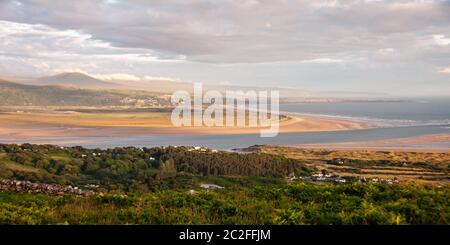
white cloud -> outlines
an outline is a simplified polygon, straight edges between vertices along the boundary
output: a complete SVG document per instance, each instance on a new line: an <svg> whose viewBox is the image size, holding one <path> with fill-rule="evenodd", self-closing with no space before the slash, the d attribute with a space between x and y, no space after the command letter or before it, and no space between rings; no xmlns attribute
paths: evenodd
<svg viewBox="0 0 450 245"><path fill-rule="evenodd" d="M450 38L446 38L446 36L444 35L432 35L432 37L435 43L440 46L446 46L450 44Z"/></svg>
<svg viewBox="0 0 450 245"><path fill-rule="evenodd" d="M90 75L89 73L81 69L77 68L66 68L62 69L56 69L52 70L52 73L56 74L61 73L80 73L91 76Z"/></svg>
<svg viewBox="0 0 450 245"><path fill-rule="evenodd" d="M177 78L162 76L144 76L143 80L152 80L169 81L181 81L181 79Z"/></svg>
<svg viewBox="0 0 450 245"><path fill-rule="evenodd" d="M23 74L23 68L15 71L7 67L14 63L20 63L22 67L26 67L28 75L48 75L56 72L75 71L82 71L85 73L99 73L98 68L103 69L102 73L128 73L126 70L137 64L153 64L156 62L179 62L175 60L157 57L157 52L148 49L121 47L114 47L108 42L102 40L94 39L92 35L76 30L61 30L40 24L26 24L0 20L0 69L0 73L9 74L14 72L18 73L18 70ZM116 67L121 67L120 72L116 68L112 70L111 66ZM180 56L179 61L185 58ZM131 80L136 78L128 77Z"/></svg>
<svg viewBox="0 0 450 245"><path fill-rule="evenodd" d="M391 48L383 48L378 50L379 53L384 55L391 54L395 52L395 49Z"/></svg>
<svg viewBox="0 0 450 245"><path fill-rule="evenodd" d="M342 63L343 61L342 59L328 58L314 58L316 59L305 60L301 62L303 63L307 63L322 64L327 64Z"/></svg>
<svg viewBox="0 0 450 245"><path fill-rule="evenodd" d="M91 76L101 80L106 80L110 81L115 80L136 81L140 81L141 79L141 78L131 74L123 73L113 73L111 74L92 74Z"/></svg>
<svg viewBox="0 0 450 245"><path fill-rule="evenodd" d="M450 67L445 67L447 68L443 68L438 71L441 73L443 73L450 74Z"/></svg>

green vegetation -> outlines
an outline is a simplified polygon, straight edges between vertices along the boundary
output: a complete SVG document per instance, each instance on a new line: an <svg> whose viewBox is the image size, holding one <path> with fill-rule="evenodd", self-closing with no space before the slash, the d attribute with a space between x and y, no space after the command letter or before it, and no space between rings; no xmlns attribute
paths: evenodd
<svg viewBox="0 0 450 245"><path fill-rule="evenodd" d="M371 178L396 179L402 182L411 182L423 184L430 184L438 186L450 184L450 154L446 152L417 152L395 151L357 150L337 150L315 149L308 149L297 147L271 146L263 146L259 145L250 147L244 150L248 152L256 152L283 156L300 161L310 167L324 170L333 175L337 175L343 177L362 177Z"/></svg>
<svg viewBox="0 0 450 245"><path fill-rule="evenodd" d="M329 164L361 167L372 166L385 166L408 167L427 168L431 170L444 171L450 171L450 154L443 152L417 152L395 151L378 151L356 150L337 150L315 149L311 149L295 147L279 146L256 145L243 150L254 152L268 153L287 156L291 158L306 160L323 161Z"/></svg>
<svg viewBox="0 0 450 245"><path fill-rule="evenodd" d="M301 161L263 153L242 154L184 147L152 148L142 148L129 147L104 150L75 147L66 148L48 145L0 145L0 178L78 186L82 188L92 188L99 193L85 197L72 195L50 196L39 194L0 192L0 224L448 224L450 220L450 187L446 185L441 187L427 185L371 183L331 184L316 184L299 181L287 182L284 177L293 172L297 175L310 175L313 169L304 165ZM225 188L216 190L201 188L201 183L213 183Z"/></svg>
<svg viewBox="0 0 450 245"><path fill-rule="evenodd" d="M363 184L319 185L300 183L293 184L269 184L237 189L233 188L218 191L200 190L192 195L183 189L159 190L152 193L120 195L111 194L86 197L64 196L49 196L13 193L0 193L0 223L5 224L448 224L450 217L450 190L413 185L408 186L367 183Z"/></svg>
<svg viewBox="0 0 450 245"><path fill-rule="evenodd" d="M0 80L0 106L27 106L31 105L36 106L110 106L128 105L124 100L145 100L150 99L154 100L156 104L163 105L170 105L170 102L166 99L162 99L154 93L140 91L104 90L100 90L82 89L73 87L53 86L39 86L19 84Z"/></svg>
<svg viewBox="0 0 450 245"><path fill-rule="evenodd" d="M115 191L119 192L146 191L163 188L176 182L177 177L188 176L249 176L272 177L283 177L293 172L299 175L308 175L312 170L298 161L279 156L255 153L249 154L242 154L226 152L201 151L186 147L150 148L141 148L129 147L104 150L98 149L87 149L80 147L62 148L49 145L38 145L24 144L22 145L0 145L0 178L23 180L45 183L54 183L66 185L84 186L88 184L100 186L102 191Z"/></svg>

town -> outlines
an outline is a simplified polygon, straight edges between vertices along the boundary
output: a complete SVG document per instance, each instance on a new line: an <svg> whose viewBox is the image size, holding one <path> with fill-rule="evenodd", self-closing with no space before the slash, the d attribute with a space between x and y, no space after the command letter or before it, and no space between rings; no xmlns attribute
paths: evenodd
<svg viewBox="0 0 450 245"><path fill-rule="evenodd" d="M371 178L367 178L364 176L360 176L356 177L352 176L340 176L323 173L316 173L310 176L305 177L301 176L297 177L294 173L290 173L289 175L285 177L286 181L290 182L298 180L307 182L326 183L324 182L335 183L352 183L356 182L361 183L371 182L375 182L391 184L396 184L400 181L396 178L381 178L375 177Z"/></svg>

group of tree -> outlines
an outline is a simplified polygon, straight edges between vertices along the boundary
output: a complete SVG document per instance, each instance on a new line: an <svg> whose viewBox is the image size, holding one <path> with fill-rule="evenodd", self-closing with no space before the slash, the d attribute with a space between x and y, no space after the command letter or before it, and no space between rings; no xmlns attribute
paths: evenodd
<svg viewBox="0 0 450 245"><path fill-rule="evenodd" d="M200 176L242 176L281 177L293 172L299 175L307 175L312 171L299 161L280 156L260 153L239 154L241 153L208 150L204 151L195 150L191 147L155 147L151 148L121 147L109 149L89 149L81 147L61 147L50 145L41 145L25 144L19 145L5 144L0 146L0 177L39 182L78 185L95 184L112 189L130 190L138 186L154 187L160 185L160 180L174 177L180 174L184 174Z"/></svg>

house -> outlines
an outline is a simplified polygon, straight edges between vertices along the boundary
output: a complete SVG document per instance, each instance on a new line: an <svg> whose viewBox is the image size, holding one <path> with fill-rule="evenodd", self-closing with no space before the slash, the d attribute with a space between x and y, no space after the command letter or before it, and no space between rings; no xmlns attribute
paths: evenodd
<svg viewBox="0 0 450 245"><path fill-rule="evenodd" d="M187 193L191 195L197 194L197 191L196 191L192 189L190 189Z"/></svg>
<svg viewBox="0 0 450 245"><path fill-rule="evenodd" d="M200 187L206 189L224 189L224 187L218 185L205 183L203 184L201 184Z"/></svg>
<svg viewBox="0 0 450 245"><path fill-rule="evenodd" d="M296 177L294 172L292 172L287 176L285 177L287 181L293 181L297 179L297 177Z"/></svg>

